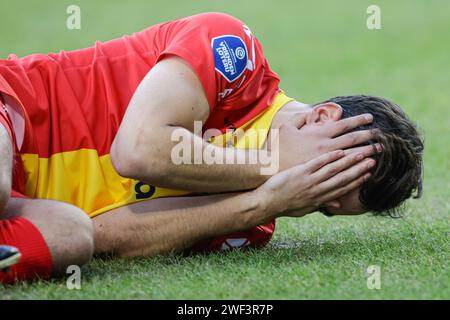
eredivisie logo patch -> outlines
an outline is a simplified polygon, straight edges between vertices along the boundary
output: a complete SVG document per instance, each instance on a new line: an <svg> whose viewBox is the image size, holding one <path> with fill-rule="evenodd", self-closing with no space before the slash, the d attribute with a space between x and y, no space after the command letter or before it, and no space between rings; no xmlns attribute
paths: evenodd
<svg viewBox="0 0 450 320"><path fill-rule="evenodd" d="M219 72L228 82L232 82L239 78L244 72L247 66L248 54L247 48L244 41L240 37L232 35L223 35L212 39L211 44L213 50L215 66L215 70Z"/></svg>

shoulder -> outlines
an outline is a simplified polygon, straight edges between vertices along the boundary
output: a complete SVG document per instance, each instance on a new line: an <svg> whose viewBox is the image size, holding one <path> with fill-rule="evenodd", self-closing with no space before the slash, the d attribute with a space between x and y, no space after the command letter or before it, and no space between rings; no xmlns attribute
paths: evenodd
<svg viewBox="0 0 450 320"><path fill-rule="evenodd" d="M238 18L228 14L219 12L208 12L190 16L180 20L196 26L203 29L208 29L220 32L227 31L231 33L238 32L242 32L243 28L244 22L239 19Z"/></svg>
<svg viewBox="0 0 450 320"><path fill-rule="evenodd" d="M186 18L188 19L199 20L211 22L222 22L234 24L240 24L243 22L236 17L225 13L219 12L206 12L204 13L196 14Z"/></svg>

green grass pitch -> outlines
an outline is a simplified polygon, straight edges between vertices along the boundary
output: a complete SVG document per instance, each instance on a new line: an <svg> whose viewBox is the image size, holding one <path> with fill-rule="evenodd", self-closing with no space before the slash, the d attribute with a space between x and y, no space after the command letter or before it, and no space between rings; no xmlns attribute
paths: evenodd
<svg viewBox="0 0 450 320"><path fill-rule="evenodd" d="M204 11L221 11L235 15L244 21L260 39L272 68L281 75L281 86L287 94L309 104L335 95L361 93L385 96L399 103L422 128L426 138L424 199L408 202L404 219L379 218L368 216L327 218L317 214L300 219L280 219L274 239L267 248L256 251L240 251L192 257L171 256L130 260L96 260L82 268L81 290L67 290L65 278L4 288L0 287L0 299L102 299L106 298L171 299L240 299L426 299L450 298L449 243L450 150L449 146L450 124L449 2L445 0L418 1L369 1L365 0L339 1L183 1L143 0L126 2L99 0L95 1L81 0L75 1L81 8L81 30L66 29L66 9L73 1L17 1L1 4L4 14L0 20L0 58L6 58L10 52L21 56L31 53L74 49L92 45L95 40L106 40L139 30L151 24ZM381 30L367 30L367 6L377 4L381 9ZM370 265L379 265L381 269L381 289L368 290L366 269Z"/></svg>

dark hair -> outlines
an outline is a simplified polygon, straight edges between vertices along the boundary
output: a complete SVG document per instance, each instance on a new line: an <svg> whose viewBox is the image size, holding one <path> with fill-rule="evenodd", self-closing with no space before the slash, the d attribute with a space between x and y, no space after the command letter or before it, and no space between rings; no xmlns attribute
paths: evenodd
<svg viewBox="0 0 450 320"><path fill-rule="evenodd" d="M372 124L354 129L359 130L378 128L375 140L368 143L379 142L384 150L372 157L378 160L370 178L360 188L359 199L364 207L375 214L397 217L401 216L401 205L416 192L415 198L420 198L422 194L423 158L424 143L421 135L416 125L411 121L397 104L380 97L361 95L341 96L329 99L321 103L332 102L341 106L343 110L342 119L366 113L372 114L374 118Z"/></svg>

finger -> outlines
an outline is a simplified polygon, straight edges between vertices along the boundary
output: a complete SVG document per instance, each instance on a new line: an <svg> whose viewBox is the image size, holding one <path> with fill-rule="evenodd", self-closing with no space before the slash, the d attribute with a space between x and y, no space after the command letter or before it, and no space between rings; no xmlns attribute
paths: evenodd
<svg viewBox="0 0 450 320"><path fill-rule="evenodd" d="M369 141L374 139L378 131L375 129L368 130L364 130L348 133L344 135L337 137L332 140L333 149L346 149Z"/></svg>
<svg viewBox="0 0 450 320"><path fill-rule="evenodd" d="M303 165L296 166L299 168L303 169L307 172L312 173L318 170L324 166L337 160L341 158L345 155L344 151L340 150L336 150L336 151L329 152L322 155L309 161Z"/></svg>
<svg viewBox="0 0 450 320"><path fill-rule="evenodd" d="M359 153L363 155L364 157L368 157L372 155L377 153L381 153L382 149L382 148L381 144L377 143L369 145L366 146L358 147L351 148L344 150L345 154L347 155L355 153Z"/></svg>
<svg viewBox="0 0 450 320"><path fill-rule="evenodd" d="M371 175L370 173L367 173L363 176L359 177L351 182L342 187L336 189L322 195L318 200L322 203L328 203L345 195L353 190L357 189L369 179Z"/></svg>
<svg viewBox="0 0 450 320"><path fill-rule="evenodd" d="M306 122L306 120L305 113L295 113L289 121L289 123L298 128L301 128Z"/></svg>
<svg viewBox="0 0 450 320"><path fill-rule="evenodd" d="M375 166L375 160L371 159L366 159L335 175L329 179L324 181L316 186L314 192L319 195L324 194L328 192L345 186L354 180L362 176Z"/></svg>
<svg viewBox="0 0 450 320"><path fill-rule="evenodd" d="M329 137L335 137L343 134L361 126L370 124L373 120L373 116L370 114L363 114L353 117L347 118L334 122L330 123L327 128Z"/></svg>
<svg viewBox="0 0 450 320"><path fill-rule="evenodd" d="M341 206L340 202L337 200L331 200L326 202L325 201L324 206L330 208L339 209Z"/></svg>
<svg viewBox="0 0 450 320"><path fill-rule="evenodd" d="M343 157L336 161L323 166L312 175L311 176L314 182L320 182L325 181L356 164L365 158L360 154L356 152L355 154L351 154L347 156Z"/></svg>

